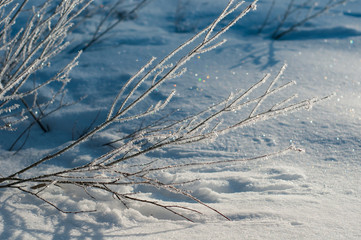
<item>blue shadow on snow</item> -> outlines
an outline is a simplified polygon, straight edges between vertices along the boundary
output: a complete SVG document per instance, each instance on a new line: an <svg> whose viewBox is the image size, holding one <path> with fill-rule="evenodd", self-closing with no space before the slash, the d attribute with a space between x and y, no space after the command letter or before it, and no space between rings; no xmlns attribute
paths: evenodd
<svg viewBox="0 0 361 240"><path fill-rule="evenodd" d="M337 38L342 39L357 36L361 36L361 32L354 29L339 26L339 27L328 28L324 28L308 30L300 30L292 32L291 33L286 35L279 40L301 40L322 39L328 39Z"/></svg>

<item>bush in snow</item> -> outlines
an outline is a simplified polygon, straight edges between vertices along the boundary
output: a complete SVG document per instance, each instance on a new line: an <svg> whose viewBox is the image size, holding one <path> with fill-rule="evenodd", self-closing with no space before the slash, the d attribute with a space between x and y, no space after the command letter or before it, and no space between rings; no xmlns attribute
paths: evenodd
<svg viewBox="0 0 361 240"><path fill-rule="evenodd" d="M129 9L123 6L126 1L124 0L119 0L109 6L105 6L103 5L97 6L93 4L88 7L87 11L82 14L77 20L77 23L75 27L79 27L82 23L88 19L92 18L96 15L100 15L100 19L89 41L82 43L72 50L80 50L84 51L96 43L100 42L104 38L106 37L109 32L122 22L127 20L136 18L137 12L151 0L141 0L138 2L133 3Z"/></svg>
<svg viewBox="0 0 361 240"><path fill-rule="evenodd" d="M164 182L156 177L155 173L166 170L200 166L212 164L224 164L259 159L284 153L290 151L299 151L293 145L278 152L247 159L234 159L211 162L192 162L175 165L168 164L160 166L150 162L139 161L139 156L155 150L176 145L213 140L219 135L262 121L284 114L301 109L308 108L321 99L309 99L302 101L295 101L296 96L291 96L280 101L271 100L273 96L294 84L294 81L283 84L276 84L287 66L282 67L278 74L272 78L269 73L248 89L236 91L217 103L212 105L197 113L180 119L168 119L165 115L154 120L155 113L161 112L170 102L176 91L169 92L168 97L154 105L149 105L145 108L149 95L165 82L180 76L187 70L183 66L191 59L199 55L212 50L225 43L226 39L220 40L221 36L247 13L256 7L257 0L254 1L242 10L240 9L244 2L231 0L219 16L208 26L185 42L157 63L154 57L122 86L109 108L106 116L101 123L83 135L78 139L56 149L51 153L39 159L34 159L31 164L5 176L3 172L0 179L0 188L5 189L11 188L30 194L63 212L73 212L59 207L52 201L47 198L45 193L54 188L66 194L66 190L71 186L83 191L90 197L96 199L99 191L106 193L119 200L127 206L129 202L140 202L158 206L191 221L186 212L200 213L197 209L171 204L163 203L137 195L132 186L146 185L182 195L218 213L227 219L224 215L195 197L182 187L186 182ZM129 123L138 119L144 119L148 124L112 142L113 149L98 157L87 159L87 163L82 163L77 166L61 169L45 168L50 160L55 161L63 154L88 141L97 133L106 131L112 125ZM6 93L2 97L2 101L13 101L38 91L38 87L29 92L21 93L17 91L23 84L26 75L14 82L6 80L2 84L13 84ZM64 20L67 24L59 31L62 40L71 19L70 15ZM237 116L236 121L232 123L226 123L221 120L233 115ZM45 44L45 48L52 47L51 43ZM222 20L223 28L217 27ZM37 70L41 66L35 65L33 69ZM32 42L32 38L28 38L25 42ZM261 85L266 90L260 91ZM60 6L56 9L67 9ZM38 15L35 11L33 19ZM54 81L60 80L56 77ZM74 212L85 212L81 210Z"/></svg>
<svg viewBox="0 0 361 240"><path fill-rule="evenodd" d="M291 0L290 1L284 13L273 18L271 16L275 11L276 0L273 0L270 7L265 19L262 25L259 30L259 33L262 32L265 27L269 25L274 29L271 35L273 39L279 39L295 30L299 27L305 24L311 20L318 17L326 12L330 9L345 3L349 0L329 0L323 4L318 1L310 0L299 1ZM276 26L272 25L276 22Z"/></svg>

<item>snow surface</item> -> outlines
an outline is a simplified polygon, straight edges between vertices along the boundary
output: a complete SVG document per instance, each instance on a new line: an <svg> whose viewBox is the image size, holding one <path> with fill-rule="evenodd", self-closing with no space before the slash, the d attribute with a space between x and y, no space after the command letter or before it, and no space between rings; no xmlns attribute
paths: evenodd
<svg viewBox="0 0 361 240"><path fill-rule="evenodd" d="M182 163L254 156L279 150L292 143L306 150L303 154L294 153L256 161L162 172L158 177L165 181L185 181L199 178L200 180L187 186L196 197L223 213L233 221L227 221L215 213L183 197L140 185L136 190L147 196L160 201L171 202L199 209L204 215L190 214L196 223L191 223L156 207L133 202L130 209L125 209L120 202L106 196L96 201L71 189L68 195L57 192L45 193L61 206L68 204L83 210L98 208L98 213L63 214L31 196L7 189L0 190L0 239L361 239L361 17L361 1L350 1L309 22L281 40L275 41L270 38L271 25L262 34L257 34L272 1L260 1L257 8L225 34L226 44L189 62L187 73L180 78L171 80L153 96L154 102L175 87L177 94L168 107L168 111L181 108L184 114L201 109L224 97L236 89L249 87L269 71L274 76L285 61L288 65L282 81L297 80L297 85L293 89L302 99L336 93L331 100L315 105L311 111L301 111L263 122L219 137L215 142L204 145L188 145L169 148L142 156L143 159ZM175 32L174 17L177 1L154 0L139 12L137 18L121 23L101 42L93 46L81 55L79 66L72 71L68 97L75 100L84 95L89 95L85 100L45 119L52 131L45 134L35 127L25 145L17 154L6 150L17 134L0 132L0 172L3 176L16 171L22 166L27 165L54 148L72 140L72 136L81 133L99 113L98 123L104 115L105 110L123 83L153 56L161 58L197 31L211 22L226 4L226 0L206 0L188 1L184 33ZM58 162L45 165L44 169L69 167L88 160L105 149L101 145L119 130L130 131L134 127L130 124L100 134L73 153L65 154ZM95 27L96 18L85 22L69 36L73 47L87 39ZM54 65L69 61L75 54L69 50L55 60ZM276 1L275 16L283 12L289 1ZM107 5L111 1L101 0L94 3Z"/></svg>

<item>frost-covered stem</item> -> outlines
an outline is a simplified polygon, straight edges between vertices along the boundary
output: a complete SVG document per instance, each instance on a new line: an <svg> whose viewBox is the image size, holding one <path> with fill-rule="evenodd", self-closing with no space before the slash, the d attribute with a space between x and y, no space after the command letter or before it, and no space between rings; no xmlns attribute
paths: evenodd
<svg viewBox="0 0 361 240"><path fill-rule="evenodd" d="M146 64L134 75L126 82L113 101L113 102L110 108L109 112L107 116L107 120L109 120L112 116L115 109L116 105L119 101L119 99L123 94L126 88L138 77L153 63L156 58L154 57ZM126 102L127 98L126 100L124 100L120 109L123 107Z"/></svg>
<svg viewBox="0 0 361 240"><path fill-rule="evenodd" d="M61 51L67 43L63 46L61 45L72 20L90 3L90 1L74 14L70 15L75 6L79 4L83 1L76 1L71 4L63 0L53 14L41 22L35 23L35 18L39 15L41 20L44 16L44 12L48 7L50 1L47 1L37 13L32 18L23 33L20 39L15 42L13 47L16 47L15 52L11 53L14 49L9 49L6 64L3 68L0 76L4 76L6 70L10 68L17 61L15 61L22 53L23 55L20 64L10 78L6 81L7 83L3 88L0 96L12 89L16 84L18 89L25 82L26 76L38 69L41 64L45 62L51 57L55 55ZM55 24L39 43L33 45L34 39L38 39L44 31L44 29L48 27L51 20L52 20L57 16L59 16ZM37 58L33 59L39 52L41 53Z"/></svg>
<svg viewBox="0 0 361 240"><path fill-rule="evenodd" d="M80 56L83 53L80 51L75 58L62 69L52 78L42 83L28 91L27 91L20 93L14 93L10 96L6 96L1 98L1 100L6 101L13 99L19 99L36 93L37 91L55 81L67 81L67 78L72 68L73 68L78 65L77 61Z"/></svg>
<svg viewBox="0 0 361 240"><path fill-rule="evenodd" d="M222 114L226 111L231 111L237 103L246 97L252 92L256 89L267 80L270 76L269 74L266 74L260 81L252 86L246 91L238 97L236 98L230 103L228 102L232 100L231 97L227 98L227 100L226 101L222 101L222 103L226 103L225 107L215 113L207 118L187 132L190 133L191 133L198 129L207 122L213 119Z"/></svg>
<svg viewBox="0 0 361 240"><path fill-rule="evenodd" d="M271 83L264 94L257 103L257 104L252 111L249 116L250 117L254 116L254 115L258 108L266 98L268 94L271 90L274 85L279 79L284 72L287 66L288 65L284 64L277 75Z"/></svg>
<svg viewBox="0 0 361 240"><path fill-rule="evenodd" d="M203 42L206 42L208 40L212 33L214 29L222 19L226 17L229 14L238 8L245 2L243 1L242 1L235 6L231 11L228 11L228 10L234 2L234 0L231 0L223 11L217 19L211 24L209 29L205 37L204 38Z"/></svg>
<svg viewBox="0 0 361 240"><path fill-rule="evenodd" d="M200 162L185 163L185 164L170 165L156 168L152 168L147 170L149 172L156 172L165 170L170 169L178 168L180 169L196 167L202 166L213 165L217 165L230 164L240 162L247 162L260 160L282 155L287 153L291 151L300 151L302 150L298 149L291 145L291 146L288 147L284 149L280 150L276 152L259 155L255 157L247 158L236 159L220 160L216 161Z"/></svg>
<svg viewBox="0 0 361 240"><path fill-rule="evenodd" d="M178 208L183 209L201 214L200 212L194 209L188 208L183 206L175 205L164 205L154 201L143 199L138 198L127 195L123 195L122 197L126 199L138 202L146 203L163 208L170 212L183 218L191 222L194 222L191 219L182 214L181 214L171 208Z"/></svg>
<svg viewBox="0 0 361 240"><path fill-rule="evenodd" d="M38 51L48 44L49 44L49 41L53 41L55 35L62 35L62 31L64 31L64 25L62 25L63 21L67 18L66 14L63 15L62 14L56 24L47 35L44 40L31 50L31 51L22 62L13 75L13 77L9 79L9 83L4 89L5 92L12 88L17 84L20 86L24 83L24 77L33 71L33 69L41 63L43 58L45 61L47 57L44 57L44 51L38 59L33 60L33 61L28 67L27 65ZM60 11L59 9L55 14L51 16L51 18L55 17ZM25 41L29 38L26 34L23 41ZM66 13L69 13L68 10ZM43 48L46 49L47 47ZM49 19L50 22L50 16Z"/></svg>
<svg viewBox="0 0 361 240"><path fill-rule="evenodd" d="M20 6L11 19L7 24L8 26L12 26L15 22L15 21L19 15L20 13L23 9L29 0L24 0ZM7 4L13 1L11 0L9 0L8 3L5 4ZM2 34L1 33L0 38L2 38Z"/></svg>
<svg viewBox="0 0 361 240"><path fill-rule="evenodd" d="M76 214L81 213L85 213L96 212L96 210L82 211L67 211L63 210L50 201L49 201L42 197L37 193L35 193L31 191L24 189L26 188L19 187L15 187L15 188L28 194L32 195L49 205L53 207L60 212L67 214L69 213Z"/></svg>
<svg viewBox="0 0 361 240"><path fill-rule="evenodd" d="M28 166L13 174L12 174L5 178L0 178L0 183L4 181L8 180L33 168L43 163L61 155L76 146L88 139L88 138L101 130L102 130L112 123L115 119L116 118L109 119L111 120L106 121L99 125L77 140L73 142L67 146L56 152L52 154L50 154L46 156L34 163Z"/></svg>
<svg viewBox="0 0 361 240"><path fill-rule="evenodd" d="M256 0L251 4L237 16L232 20L223 28L219 31L212 37L207 40L203 40L199 45L194 48L186 55L181 58L168 72L164 74L164 76L153 85L149 88L135 100L126 107L117 112L119 116L124 114L130 110L158 87L171 76L182 66L193 57L201 52L203 48L217 39L221 35L225 32L238 21L253 8L258 0ZM156 66L147 73L144 77L148 78L152 72L157 70L161 66L171 57L177 52L181 50L181 49L195 40L199 37L198 34L193 38L192 38L187 42L179 47L169 55L165 58ZM201 30L201 34L209 29L213 26L212 24L202 31ZM225 15L221 15L219 18L223 19ZM141 79L140 83L146 79ZM126 98L129 99L131 94Z"/></svg>
<svg viewBox="0 0 361 240"><path fill-rule="evenodd" d="M30 107L22 97L20 100L25 106L31 116L38 125L42 130L44 133L47 132L48 132L48 128L43 125L39 118L39 117L36 116L30 108Z"/></svg>
<svg viewBox="0 0 361 240"><path fill-rule="evenodd" d="M143 184L148 183L143 181L137 182L123 182L115 181L111 178L109 178L109 181L95 181L97 182L85 180L89 178L85 178L82 180L83 177L73 177L64 175L64 174L77 172L82 171L87 168L81 167L76 167L78 168L69 169L54 173L41 175L31 178L27 178L23 179L15 177L15 176L6 180L11 181L15 181L5 185L0 185L0 188L13 187L27 182L46 183L50 183L54 181L48 178L56 177L63 178L75 179L74 181L66 180L62 180L58 179L57 182L60 183L69 184L73 183L87 185L105 184L114 185L128 185ZM276 152L259 155L255 157L248 158L234 159L223 160L204 162L196 162L181 164L163 166L155 168L144 169L133 173L121 173L127 178L131 176L141 175L145 173L156 172L169 169L180 168L196 167L210 165L217 165L234 163L241 162L246 162L258 160L272 157L281 155L291 151L302 151L292 145L291 146ZM110 169L108 168L103 168L103 169ZM98 170L103 170L101 168Z"/></svg>
<svg viewBox="0 0 361 240"><path fill-rule="evenodd" d="M250 116L232 125L224 127L218 130L215 126L210 132L205 133L201 133L193 135L192 132L195 132L200 129L208 122L213 119L217 116L225 113L229 108L235 108L234 103L240 102L238 97L231 103L216 113L207 118L201 120L199 124L198 124L189 131L178 137L174 137L173 133L169 135L157 143L143 150L127 156L124 156L108 163L105 165L108 167L112 166L118 163L135 157L156 149L164 147L168 145L178 144L182 144L201 141L202 140L210 138L214 135L219 135L223 134L232 129L233 130L259 121L263 121L281 114L285 114L289 112L295 111L302 108L309 108L315 103L323 100L329 98L329 96L322 99L310 99L293 104L280 108L275 108L276 105L281 106L286 102L281 100L281 103L275 105L270 109L256 115ZM267 95L259 97L241 104L238 106L243 106L247 105L252 102L258 102L271 94L277 93L279 91L291 85L294 82L290 82L273 90L268 90ZM246 91L247 95L251 91ZM241 97L245 97L244 93ZM275 78L279 78L279 74L278 76Z"/></svg>
<svg viewBox="0 0 361 240"><path fill-rule="evenodd" d="M123 115L131 109L141 101L153 91L166 80L170 78L177 70L193 57L200 52L203 47L212 42L219 36L229 29L233 25L241 18L252 9L257 1L257 0L251 4L244 10L224 28L218 32L210 39L204 40L197 46L186 55L181 58L161 79L156 82L149 88L140 96L126 107L123 109L126 103L143 81L150 77L151 73L156 71L168 60L172 57L179 51L194 41L210 28L214 28L213 24L212 24L183 44L167 56L144 76L132 90L128 95L122 104L117 113L118 116ZM223 19L227 14L222 13L218 19ZM206 35L204 39L209 38L209 35ZM238 3L237 7L241 6ZM230 8L228 5L226 9ZM234 8L231 10L234 11Z"/></svg>
<svg viewBox="0 0 361 240"><path fill-rule="evenodd" d="M64 41L67 33L67 29L71 26L71 22L83 9L89 5L91 1L81 0L69 1L63 0L59 2L56 8L48 12L49 8L52 7L52 0L45 1L38 9L33 6L31 15L26 25L15 33L11 33L16 20L23 11L26 4L30 4L30 1L26 0L21 5L15 4L9 9L8 13L4 10L1 22L2 26L0 37L1 44L0 48L3 53L2 62L2 67L0 71L0 108L8 108L12 101L21 101L26 96L33 95L33 106L24 107L30 110L37 107L40 112L44 113L41 108L46 105L49 106L61 92L65 93L64 89L67 82L70 69L76 65L76 61L80 53L74 58L74 60L63 69L54 77L48 80L40 80L29 89L25 90L23 86L30 78L32 74L46 66L50 59L61 52L69 44ZM47 85L50 85L57 81L63 82L63 84L48 103L39 105L35 100L39 90ZM0 120L6 124L13 124L18 120L12 120L8 123L5 123L9 115L0 116ZM25 112L18 112L18 119L24 119ZM75 10L75 6L80 6L80 8ZM33 115L30 111L28 114Z"/></svg>

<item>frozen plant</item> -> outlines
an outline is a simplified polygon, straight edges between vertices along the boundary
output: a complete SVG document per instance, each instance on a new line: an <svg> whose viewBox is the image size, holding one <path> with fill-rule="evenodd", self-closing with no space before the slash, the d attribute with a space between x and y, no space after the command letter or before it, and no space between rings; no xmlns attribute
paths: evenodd
<svg viewBox="0 0 361 240"><path fill-rule="evenodd" d="M38 6L27 0L20 1L14 0L2 0L0 3L0 130L14 130L17 123L28 118L30 119L29 125L20 136L24 135L34 124L38 124L44 132L48 131L48 127L44 124L42 120L51 113L67 105L63 100L66 86L69 81L69 72L77 63L80 52L76 55L74 59L60 70L52 77L48 79L35 78L34 74L40 70L50 66L50 60L60 53L68 44L65 40L68 30L71 26L74 18L88 5L90 1L80 0L69 1L65 0L55 2L50 0L44 1L37 1ZM39 96L42 96L42 100L39 100Z"/></svg>
<svg viewBox="0 0 361 240"><path fill-rule="evenodd" d="M74 188L78 191L82 190L91 198L96 199L100 191L120 201L127 207L133 202L139 202L160 207L190 221L189 212L202 214L200 210L181 205L170 204L143 197L134 190L134 186L145 185L182 195L202 205L227 219L228 217L196 198L186 188L188 182L163 182L157 178L156 173L178 168L195 167L212 164L226 164L265 158L291 151L299 151L294 145L280 151L247 159L235 159L207 162L191 162L183 164L170 164L160 165L153 162L147 162L138 157L152 151L175 145L191 143L214 139L219 135L290 112L310 107L321 99L309 99L302 101L295 101L296 96L291 96L282 100L272 102L272 97L295 83L276 84L287 66L282 67L278 74L273 78L268 74L249 88L232 93L226 98L200 112L181 119L167 119L166 115L154 120L154 113L162 111L171 101L176 91L170 92L167 98L155 105L150 105L146 108L140 107L147 104L148 95L153 92L166 81L180 76L186 71L184 64L196 56L212 50L225 43L225 39L219 40L222 35L245 15L256 7L257 0L248 5L241 11L244 1L230 0L227 6L217 18L211 24L182 44L158 62L153 58L122 86L109 108L107 115L100 124L77 139L40 159L36 159L30 164L10 174L1 173L0 188L5 189L14 189L30 194L65 213L74 213L85 212L81 210L72 210L61 208L52 201L48 193L54 190L67 194L65 189ZM146 119L149 124L112 142L113 149L100 156L91 159L74 167L65 168L61 170L51 168L49 162L59 160L58 157L87 141L91 141L91 137L102 131L106 131L110 125L126 124L137 119ZM233 115L238 117L234 123L225 123L221 120ZM222 20L223 28L218 26Z"/></svg>

